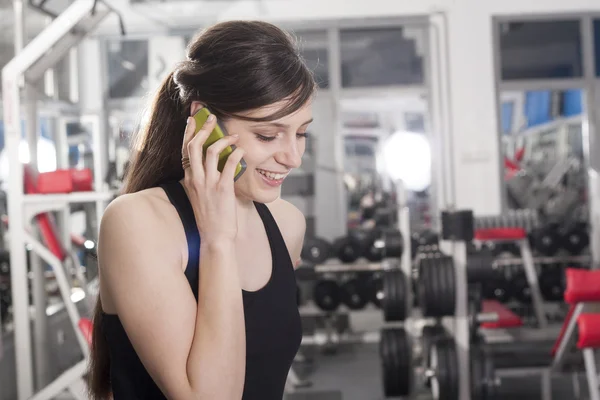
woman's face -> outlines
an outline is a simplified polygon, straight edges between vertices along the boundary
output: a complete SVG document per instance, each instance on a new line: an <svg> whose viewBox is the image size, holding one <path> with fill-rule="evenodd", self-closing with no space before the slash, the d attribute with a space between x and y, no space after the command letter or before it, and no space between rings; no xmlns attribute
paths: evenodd
<svg viewBox="0 0 600 400"><path fill-rule="evenodd" d="M225 122L221 122L229 134L239 134L239 139L236 145L244 150L244 157L247 167L245 172L235 183L236 196L264 203L271 203L280 196L281 186L292 169L300 167L306 144L306 133L309 125L312 121L312 105L310 101L300 109L294 113L274 121L264 122L256 122L232 119ZM244 116L259 118L271 115L283 107L284 103L275 104L245 113Z"/></svg>

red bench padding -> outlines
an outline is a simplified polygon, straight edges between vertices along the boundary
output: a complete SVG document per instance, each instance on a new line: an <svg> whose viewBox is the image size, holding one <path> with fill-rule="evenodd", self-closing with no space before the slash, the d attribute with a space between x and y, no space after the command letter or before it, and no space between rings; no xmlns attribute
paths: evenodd
<svg viewBox="0 0 600 400"><path fill-rule="evenodd" d="M481 326L482 328L493 329L506 328L519 327L523 325L522 319L498 301L494 300L484 300L482 303L482 313L498 313L498 321L494 322L490 322L482 323Z"/></svg>
<svg viewBox="0 0 600 400"><path fill-rule="evenodd" d="M490 241L519 240L527 238L527 233L525 229L519 228L491 228L489 229L477 229L474 234L474 238L478 240L485 241Z"/></svg>
<svg viewBox="0 0 600 400"><path fill-rule="evenodd" d="M69 193L73 192L73 183L70 171L68 170L56 170L48 172L39 173L36 180L36 193L41 194L50 194Z"/></svg>
<svg viewBox="0 0 600 400"><path fill-rule="evenodd" d="M600 270L586 270L571 268L566 269L566 288L564 296L565 301L570 304L574 304L582 302L600 302Z"/></svg>
<svg viewBox="0 0 600 400"><path fill-rule="evenodd" d="M579 349L590 348L596 348L600 347L600 314L595 314L590 313L586 314L582 314L577 318L578 330L578 340L577 345Z"/></svg>
<svg viewBox="0 0 600 400"><path fill-rule="evenodd" d="M60 241L58 231L55 226L49 213L40 213L35 218L38 224L43 241L48 248L59 260L63 261L67 255ZM24 185L25 193L30 194L38 194L37 187L35 183L34 173L29 167L25 166L24 169Z"/></svg>
<svg viewBox="0 0 600 400"><path fill-rule="evenodd" d="M78 326L86 340L91 347L93 330L93 325L92 321L86 318L81 318L79 321Z"/></svg>

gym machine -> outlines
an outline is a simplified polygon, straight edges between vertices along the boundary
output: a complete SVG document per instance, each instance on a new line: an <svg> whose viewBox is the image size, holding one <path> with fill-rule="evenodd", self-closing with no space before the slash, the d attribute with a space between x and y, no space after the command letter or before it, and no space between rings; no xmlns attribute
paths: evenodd
<svg viewBox="0 0 600 400"><path fill-rule="evenodd" d="M471 389L463 390L462 395L490 399L499 384L495 371L495 364L501 368L534 367L540 368L548 365L552 341L538 340L521 343L484 343L478 328L507 328L523 326L522 319L496 300L482 300L482 284L490 280L494 273L506 265L521 265L528 270L524 285L540 297L539 285L527 232L517 225L528 226L526 221L511 222L512 215L488 219L484 222L473 218L471 212L442 213L442 239L447 240L452 239L456 253L451 257L442 253L437 245L421 246L415 259L415 269L410 277L415 283L416 305L420 307L421 315L416 316L414 311L407 317L423 327L421 336L423 367L415 366L419 353L414 354L410 335L402 328L385 328L381 335L381 355L383 367L384 390L387 396L409 395L414 391L415 379L414 373L431 388L435 398L459 399L460 384ZM487 247L492 240L497 247L506 242L517 242L522 257L499 258ZM536 315L537 327L542 326L546 315L540 298ZM388 276L399 283L382 282L384 288L404 286L399 277ZM385 321L404 320L405 314L387 318L384 304ZM537 257L540 261L555 262L562 257ZM473 381L469 384L469 376L464 377L461 371L470 371ZM586 256L568 256L561 258L583 260ZM525 362L518 354L527 354ZM472 229L476 226L484 226L487 228ZM411 332L415 336L418 329Z"/></svg>
<svg viewBox="0 0 600 400"><path fill-rule="evenodd" d="M84 355L87 354L87 337L90 326L82 319L77 320L78 313L71 299L69 283L64 273L64 266L53 253L29 233L31 217L55 210L62 210L70 204L93 202L104 204L112 198L113 193L103 190L102 177L95 177L95 191L75 192L64 194L24 194L24 169L18 157L18 149L21 138L21 96L22 82L34 82L91 32L114 10L106 2L99 0L75 0L2 69L3 103L6 145L10 171L8 183L8 216L10 222L10 255L12 300L16 356L17 390L19 400L30 399L42 400L51 398L62 391L74 386L83 376L86 358L34 396L32 369L33 365L32 356L28 300L29 291L26 264L25 245L31 246L36 253L53 267L60 287L61 294ZM102 210L98 210L96 215L101 215ZM17 24L24 23L17 20Z"/></svg>

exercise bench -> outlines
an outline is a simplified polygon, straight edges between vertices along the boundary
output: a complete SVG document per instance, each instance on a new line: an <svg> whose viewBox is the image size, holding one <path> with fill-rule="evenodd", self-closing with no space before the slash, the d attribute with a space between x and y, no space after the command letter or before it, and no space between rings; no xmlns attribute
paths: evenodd
<svg viewBox="0 0 600 400"><path fill-rule="evenodd" d="M566 270L566 287L564 299L571 306L552 351L553 360L549 372L573 372L575 363L577 365L582 354L588 387L590 400L600 400L600 392L597 367L596 369L595 351L600 345L600 270L585 270L570 268ZM550 395L544 397L544 400L550 400Z"/></svg>
<svg viewBox="0 0 600 400"><path fill-rule="evenodd" d="M529 242L526 229L521 228L488 228L484 229L477 229L474 233L474 242L491 242L496 243L511 242L516 243L519 247L524 270L529 287L531 291L532 302L539 328L546 328L548 324L544 306L543 298L539 286L538 277L534 264L532 251Z"/></svg>

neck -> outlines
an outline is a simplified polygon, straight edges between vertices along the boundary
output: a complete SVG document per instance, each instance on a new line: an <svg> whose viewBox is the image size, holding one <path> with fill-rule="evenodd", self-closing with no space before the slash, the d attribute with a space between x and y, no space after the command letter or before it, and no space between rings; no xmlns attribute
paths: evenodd
<svg viewBox="0 0 600 400"><path fill-rule="evenodd" d="M252 200L247 198L236 196L237 213L238 229L243 232L249 225L254 214L256 213L254 204Z"/></svg>

